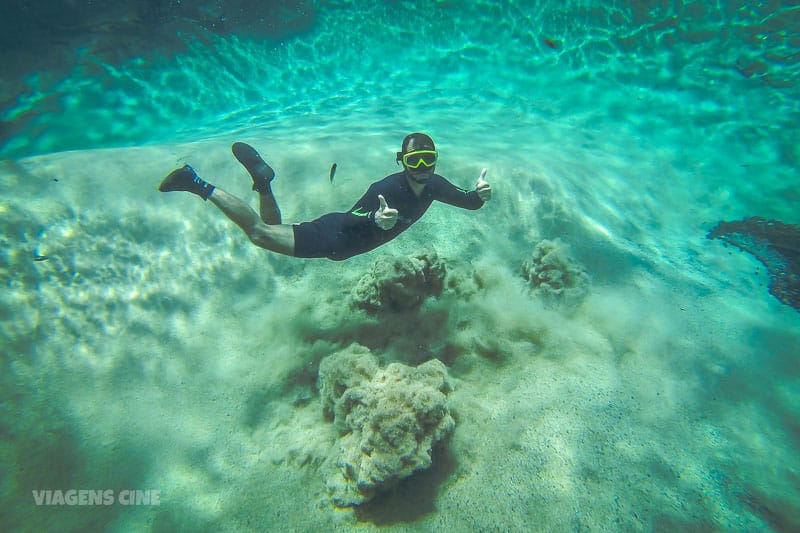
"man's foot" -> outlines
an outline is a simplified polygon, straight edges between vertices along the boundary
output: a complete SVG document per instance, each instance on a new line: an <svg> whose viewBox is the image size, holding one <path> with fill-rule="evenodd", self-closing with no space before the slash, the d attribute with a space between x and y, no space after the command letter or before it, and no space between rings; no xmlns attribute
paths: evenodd
<svg viewBox="0 0 800 533"><path fill-rule="evenodd" d="M241 142L237 142L232 145L232 153L236 158L246 169L250 174L253 180L253 190L263 194L270 191L270 183L273 179L275 174L272 168L266 164L255 149L249 145Z"/></svg>
<svg viewBox="0 0 800 533"><path fill-rule="evenodd" d="M185 165L173 171L165 177L159 186L158 190L162 192L181 191L187 191L198 195L206 201L215 188L200 178L191 166Z"/></svg>

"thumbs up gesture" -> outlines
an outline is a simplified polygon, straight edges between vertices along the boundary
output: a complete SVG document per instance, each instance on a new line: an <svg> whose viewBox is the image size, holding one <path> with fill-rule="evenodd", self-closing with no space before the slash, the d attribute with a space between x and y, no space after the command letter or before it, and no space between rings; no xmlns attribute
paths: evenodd
<svg viewBox="0 0 800 533"><path fill-rule="evenodd" d="M484 178L487 172L487 168L483 168L477 182L475 189L479 196L482 201L486 201L490 200L492 196L492 192L490 184L484 180Z"/></svg>
<svg viewBox="0 0 800 533"><path fill-rule="evenodd" d="M378 195L380 205L379 209L375 212L374 219L377 226L384 230L389 230L395 226L398 218L398 210L389 207L383 195Z"/></svg>

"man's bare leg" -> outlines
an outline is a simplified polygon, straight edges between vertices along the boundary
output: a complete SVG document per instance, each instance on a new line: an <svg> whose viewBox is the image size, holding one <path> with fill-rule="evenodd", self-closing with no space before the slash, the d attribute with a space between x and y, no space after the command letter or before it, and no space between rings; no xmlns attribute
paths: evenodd
<svg viewBox="0 0 800 533"><path fill-rule="evenodd" d="M281 214L271 188L271 183L275 175L273 169L265 162L254 148L246 143L237 142L232 145L231 149L234 156L246 169L253 179L253 190L259 193L260 216L263 222L269 225L281 224Z"/></svg>
<svg viewBox="0 0 800 533"><path fill-rule="evenodd" d="M281 224L281 213L270 187L269 186L266 192L259 192L259 203L261 220L268 225L274 225Z"/></svg>
<svg viewBox="0 0 800 533"><path fill-rule="evenodd" d="M253 243L262 248L285 255L294 256L294 232L291 225L283 224L268 224L244 201L216 187L209 198L225 215L239 226Z"/></svg>
<svg viewBox="0 0 800 533"><path fill-rule="evenodd" d="M210 199L218 208L244 231L252 242L258 246L274 252L294 256L294 232L291 225L276 224L270 225L264 222L247 203L224 191L213 186L197 176L196 172L190 166L186 165L169 174L162 182L159 187L160 192L183 191L191 192L206 200Z"/></svg>

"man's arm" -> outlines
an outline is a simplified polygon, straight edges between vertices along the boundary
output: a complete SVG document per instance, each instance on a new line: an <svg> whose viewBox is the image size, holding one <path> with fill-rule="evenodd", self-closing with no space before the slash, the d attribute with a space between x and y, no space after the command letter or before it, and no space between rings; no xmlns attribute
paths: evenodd
<svg viewBox="0 0 800 533"><path fill-rule="evenodd" d="M382 194L379 194L379 188L377 184L373 184L356 204L350 209L349 214L357 217L356 222L357 225L365 224L374 225L385 231L391 229L396 224L398 216L398 211L388 206Z"/></svg>
<svg viewBox="0 0 800 533"><path fill-rule="evenodd" d="M454 185L444 178L439 176L441 178L437 184L434 198L439 201L458 207L471 210L476 210L482 207L485 202L481 198L477 190L468 191Z"/></svg>
<svg viewBox="0 0 800 533"><path fill-rule="evenodd" d="M378 193L375 191L376 185L373 183L364 194L353 206L349 211L350 214L367 219L373 220L374 213L379 207Z"/></svg>

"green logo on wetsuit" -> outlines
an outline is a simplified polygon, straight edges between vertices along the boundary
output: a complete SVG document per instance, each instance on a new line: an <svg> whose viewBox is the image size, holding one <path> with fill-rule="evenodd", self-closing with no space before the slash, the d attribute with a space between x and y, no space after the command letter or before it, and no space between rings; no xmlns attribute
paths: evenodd
<svg viewBox="0 0 800 533"><path fill-rule="evenodd" d="M351 215L352 214L356 216L363 216L361 217L369 216L371 212L369 211L365 212L361 212L361 208L351 211Z"/></svg>

